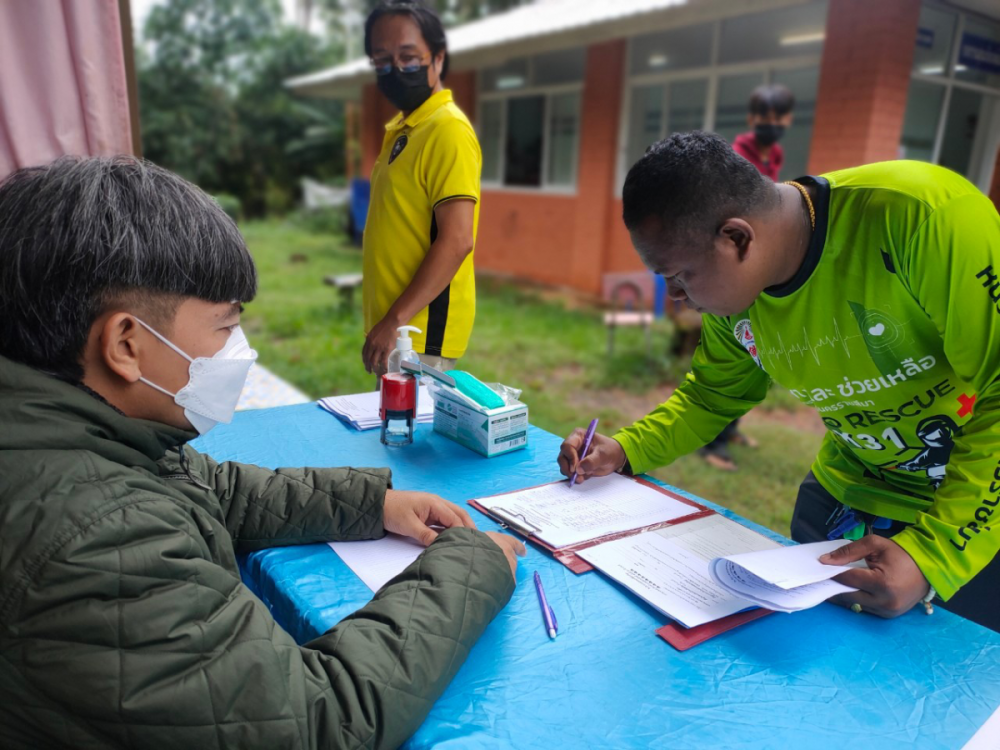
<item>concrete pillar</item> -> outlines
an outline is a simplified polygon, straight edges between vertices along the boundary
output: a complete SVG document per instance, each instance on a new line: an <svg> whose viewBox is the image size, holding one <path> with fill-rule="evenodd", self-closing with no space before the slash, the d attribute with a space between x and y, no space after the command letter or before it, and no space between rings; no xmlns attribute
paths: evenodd
<svg viewBox="0 0 1000 750"><path fill-rule="evenodd" d="M609 237L609 222L618 218L611 215L612 204L610 198L615 174L617 134L619 123L621 92L626 53L626 40L618 40L592 45L588 48L581 108L576 210L573 231L565 240L573 243L572 259L565 284L596 294L600 292Z"/></svg>

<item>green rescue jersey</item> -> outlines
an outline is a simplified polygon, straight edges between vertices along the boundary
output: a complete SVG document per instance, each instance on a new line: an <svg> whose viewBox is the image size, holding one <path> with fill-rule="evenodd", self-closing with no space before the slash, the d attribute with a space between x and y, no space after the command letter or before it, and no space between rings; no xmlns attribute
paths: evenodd
<svg viewBox="0 0 1000 750"><path fill-rule="evenodd" d="M910 554L939 594L946 600L996 556L1000 535L992 528L1000 494L1000 217L991 202L964 178L943 168L919 162L894 161L849 169L799 181L817 186L816 227L804 264L787 284L765 290L745 313L728 317L703 315L703 334L689 374L667 402L617 435L636 474L664 465L712 440L728 423L764 400L772 378L821 414L828 431L812 469L820 483L840 501L862 511L914 524L893 538Z"/></svg>

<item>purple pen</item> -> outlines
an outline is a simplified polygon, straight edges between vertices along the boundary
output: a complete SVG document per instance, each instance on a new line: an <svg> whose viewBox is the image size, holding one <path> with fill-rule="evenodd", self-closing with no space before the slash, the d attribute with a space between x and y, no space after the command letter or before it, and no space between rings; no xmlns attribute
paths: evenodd
<svg viewBox="0 0 1000 750"><path fill-rule="evenodd" d="M598 419L594 418L591 422L586 432L583 448L581 452L579 461L582 462L590 448L598 423ZM576 482L578 472L575 470L569 481L572 487Z"/></svg>
<svg viewBox="0 0 1000 750"><path fill-rule="evenodd" d="M550 639L555 639L558 632L558 626L554 612L548 604L539 574L536 570L534 573L534 581L546 629Z"/></svg>

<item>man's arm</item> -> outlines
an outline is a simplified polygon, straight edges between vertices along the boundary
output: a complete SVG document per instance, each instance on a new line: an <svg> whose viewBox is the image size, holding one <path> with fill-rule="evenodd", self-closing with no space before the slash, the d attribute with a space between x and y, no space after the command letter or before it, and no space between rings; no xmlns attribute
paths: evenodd
<svg viewBox="0 0 1000 750"><path fill-rule="evenodd" d="M726 319L703 314L702 338L692 360L692 371L666 402L642 419L617 433L614 438L623 448L633 472L639 474L668 464L710 442L731 422L764 400L770 383L769 377L738 342Z"/></svg>
<svg viewBox="0 0 1000 750"><path fill-rule="evenodd" d="M448 529L409 567L380 590L369 604L305 646L298 646L234 574L213 561L209 518L193 519L190 509L162 497L137 498L95 520L38 567L37 575L4 625L11 635L6 653L32 653L12 671L23 686L18 699L24 721L45 722L61 712L115 744L139 747L395 748L414 732L466 658L472 645L510 597L515 584L505 552L485 534L469 529ZM65 722L51 730L64 741Z"/></svg>
<svg viewBox="0 0 1000 750"><path fill-rule="evenodd" d="M387 469L361 468L286 468L274 470L235 462L217 463L207 456L187 449L188 464L215 493L221 506L226 526L238 551L246 552L269 547L320 542L365 540L384 537L385 500L391 486L391 472Z"/></svg>
<svg viewBox="0 0 1000 750"><path fill-rule="evenodd" d="M1000 522L994 515L1000 495L1000 303L1000 217L990 201L976 191L936 209L906 247L897 268L910 287L911 292L935 324L943 340L945 355L957 375L972 386L976 398L972 417L956 435L944 479L929 510L919 514L914 525L892 538L911 555L937 593L946 600L990 562L1000 548L1000 536L994 529Z"/></svg>

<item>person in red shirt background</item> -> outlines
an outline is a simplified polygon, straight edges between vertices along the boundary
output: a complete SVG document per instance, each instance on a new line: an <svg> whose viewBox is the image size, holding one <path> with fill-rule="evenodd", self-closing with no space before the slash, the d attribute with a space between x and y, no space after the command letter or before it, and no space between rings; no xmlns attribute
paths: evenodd
<svg viewBox="0 0 1000 750"><path fill-rule="evenodd" d="M758 86L752 93L749 103L749 111L747 121L751 131L737 136L733 144L734 150L757 167L761 174L776 182L784 160L784 151L778 142L792 122L793 117L794 97L792 93L786 86L779 84Z"/></svg>
<svg viewBox="0 0 1000 750"><path fill-rule="evenodd" d="M752 130L737 136L733 144L734 150L754 165L760 173L776 182L784 161L784 152L778 142L793 120L794 95L786 86L779 84L757 86L751 94L747 122ZM699 450L699 455L712 466L727 471L735 471L737 466L727 448L730 443L756 447L756 441L739 431L737 419L729 425L710 443Z"/></svg>

